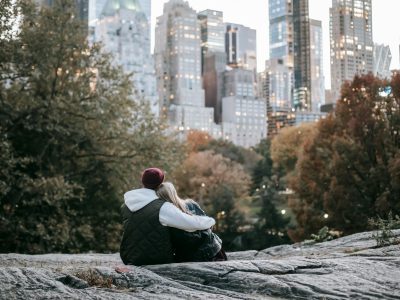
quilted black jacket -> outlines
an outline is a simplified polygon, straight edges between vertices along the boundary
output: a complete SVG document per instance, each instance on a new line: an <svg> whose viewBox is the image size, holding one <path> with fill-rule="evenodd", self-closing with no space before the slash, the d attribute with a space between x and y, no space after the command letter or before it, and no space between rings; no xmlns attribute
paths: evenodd
<svg viewBox="0 0 400 300"><path fill-rule="evenodd" d="M120 255L124 264L137 265L137 266L144 265L172 263L174 259L170 236L170 228L162 225L159 221L159 210L164 203L161 199L156 199L144 207L137 211L131 212L126 205L121 206L123 220L124 230L120 248Z"/></svg>

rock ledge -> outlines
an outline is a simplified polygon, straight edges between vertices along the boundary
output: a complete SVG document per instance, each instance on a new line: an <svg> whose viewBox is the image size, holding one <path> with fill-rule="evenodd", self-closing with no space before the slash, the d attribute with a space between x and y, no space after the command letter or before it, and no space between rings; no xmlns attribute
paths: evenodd
<svg viewBox="0 0 400 300"><path fill-rule="evenodd" d="M0 299L163 299L344 299L400 299L400 244L377 248L371 232L365 232L318 244L301 244L277 246L260 251L246 251L229 253L227 262L188 263L139 267L129 266L129 272L119 273L114 268L123 265L118 254L81 254L77 255L59 254L33 255L9 254L0 254ZM400 230L395 230L395 235L400 241Z"/></svg>

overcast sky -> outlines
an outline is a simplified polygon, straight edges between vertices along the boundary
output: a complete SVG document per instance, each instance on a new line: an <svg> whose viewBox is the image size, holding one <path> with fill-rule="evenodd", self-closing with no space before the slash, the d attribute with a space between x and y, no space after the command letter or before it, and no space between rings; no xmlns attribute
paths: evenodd
<svg viewBox="0 0 400 300"><path fill-rule="evenodd" d="M268 37L268 0L188 0L189 5L197 11L208 9L218 10L223 12L225 22L239 23L257 30L257 49L258 71L264 70L265 60L269 58ZM391 68L400 68L399 63L400 25L400 0L372 0L373 10L373 36L374 42L386 44L390 46L392 57L392 61ZM324 52L324 64L325 84L327 88L330 88L330 72L329 49L329 8L332 2L331 0L309 0L310 12L310 18L321 20L323 28ZM162 15L163 9L163 4L168 0L152 0L152 50L154 47L154 33L156 17Z"/></svg>

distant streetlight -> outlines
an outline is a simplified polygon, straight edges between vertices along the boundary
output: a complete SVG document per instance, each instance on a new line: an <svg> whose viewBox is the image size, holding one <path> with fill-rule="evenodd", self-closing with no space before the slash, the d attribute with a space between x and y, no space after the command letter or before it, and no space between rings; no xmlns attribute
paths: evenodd
<svg viewBox="0 0 400 300"><path fill-rule="evenodd" d="M285 215L286 214L286 210L284 209L282 209L281 212L282 215Z"/></svg>
<svg viewBox="0 0 400 300"><path fill-rule="evenodd" d="M217 213L217 217L216 218L217 220L216 225L216 229L217 231L221 229L221 221L224 219L225 215L225 211L221 211Z"/></svg>
<svg viewBox="0 0 400 300"><path fill-rule="evenodd" d="M329 216L326 212L323 217L324 217L326 220Z"/></svg>
<svg viewBox="0 0 400 300"><path fill-rule="evenodd" d="M200 196L199 203L202 205L204 205L203 201L203 197L206 191L205 188L206 184L203 182L201 184L200 192Z"/></svg>

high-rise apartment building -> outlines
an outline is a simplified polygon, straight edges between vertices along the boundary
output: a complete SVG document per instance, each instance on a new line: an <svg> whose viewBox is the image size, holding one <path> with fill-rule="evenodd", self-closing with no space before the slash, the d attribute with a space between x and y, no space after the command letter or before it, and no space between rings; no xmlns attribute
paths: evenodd
<svg viewBox="0 0 400 300"><path fill-rule="evenodd" d="M289 97L275 99L281 104L284 100L289 102L284 105L296 110L307 111L312 111L312 91L312 86L310 36L310 26L308 0L269 0L269 34L270 56L270 67L273 68L267 71L271 74L277 73L276 77L280 77L284 72L288 76L294 76L286 81L291 85L287 87L280 85L280 88L285 89L278 92L278 86L271 87L275 94L275 98L286 94L286 89L290 91ZM280 81L271 81L272 84Z"/></svg>
<svg viewBox="0 0 400 300"><path fill-rule="evenodd" d="M108 0L99 16L95 24L95 29L94 40L103 43L105 51L112 53L112 58L115 64L121 66L126 73L133 73L132 77L135 90L138 94L149 102L153 113L158 114L158 98L156 86L156 80L153 60L150 51L150 36L149 23L146 14L136 0Z"/></svg>
<svg viewBox="0 0 400 300"><path fill-rule="evenodd" d="M224 76L225 96L222 100L222 122L223 136L227 138L237 145L245 147L249 147L254 146L259 143L261 139L266 138L267 127L266 124L266 103L264 98L256 98L254 86L254 71L238 68L234 68L225 72Z"/></svg>
<svg viewBox="0 0 400 300"><path fill-rule="evenodd" d="M234 68L226 71L224 75L224 96L241 96L250 98L251 97L255 97L256 93L254 83L255 82L254 73L249 70L238 68Z"/></svg>
<svg viewBox="0 0 400 300"><path fill-rule="evenodd" d="M338 98L339 100L341 87L344 82L352 80L356 74L365 74L373 71L373 48L372 25L372 0L332 0L332 8L330 8L330 37L331 59L331 83L332 93L335 102Z"/></svg>
<svg viewBox="0 0 400 300"><path fill-rule="evenodd" d="M155 45L155 53L157 80L157 86L160 103L161 113L167 117L171 126L181 131L186 131L195 129L207 132L214 136L218 135L218 127L214 122L214 112L213 108L205 107L205 93L202 87L201 70L201 40L200 23L197 17L196 11L191 8L188 3L182 0L171 0L164 4L163 15L157 18Z"/></svg>
<svg viewBox="0 0 400 300"><path fill-rule="evenodd" d="M223 21L223 14L221 11L209 10L205 10L198 13L198 18L200 23L201 33L201 67L203 83L203 87L205 91L205 102L207 107L214 107L214 121L220 124L221 120L223 89L223 73L226 68L225 39L225 25Z"/></svg>
<svg viewBox="0 0 400 300"><path fill-rule="evenodd" d="M270 78L268 70L263 70L265 71L259 72L257 74L257 79L256 92L256 96L260 98L264 98L265 100L269 102L270 88Z"/></svg>
<svg viewBox="0 0 400 300"><path fill-rule="evenodd" d="M269 38L270 60L277 59L283 60L281 65L292 69L294 65L293 46L293 6L291 0L269 0Z"/></svg>
<svg viewBox="0 0 400 300"><path fill-rule="evenodd" d="M391 74L390 67L392 57L391 53L390 48L388 45L378 44L374 44L374 68L373 72L375 76L377 76L381 78L391 78Z"/></svg>
<svg viewBox="0 0 400 300"><path fill-rule="evenodd" d="M322 30L322 26L321 21L310 19L310 55L311 77L311 94L312 112L319 112L321 105L325 105L325 80L323 70L323 49Z"/></svg>
<svg viewBox="0 0 400 300"><path fill-rule="evenodd" d="M257 65L256 48L256 30L250 28L240 24L226 23L225 40L225 50L227 57L227 64L232 67L238 67L254 71L256 74Z"/></svg>
<svg viewBox="0 0 400 300"><path fill-rule="evenodd" d="M209 53L224 52L225 48L224 39L224 31L225 27L223 21L223 14L221 11L209 10L205 10L198 13L198 18L200 22L201 29L200 33L201 39L202 68L202 74L205 63L206 65L205 58L208 52Z"/></svg>
<svg viewBox="0 0 400 300"><path fill-rule="evenodd" d="M310 31L309 11L308 0L292 0L293 10L293 40L294 68L294 85L293 108L300 111L312 111L311 100L311 78Z"/></svg>
<svg viewBox="0 0 400 300"><path fill-rule="evenodd" d="M270 59L266 63L266 68L265 73L268 74L269 88L269 92L267 102L267 114L268 136L273 136L277 134L281 128L291 125L291 108L293 103L294 81L294 48L293 25L293 4L291 0L269 0L268 4L269 14L269 55Z"/></svg>

